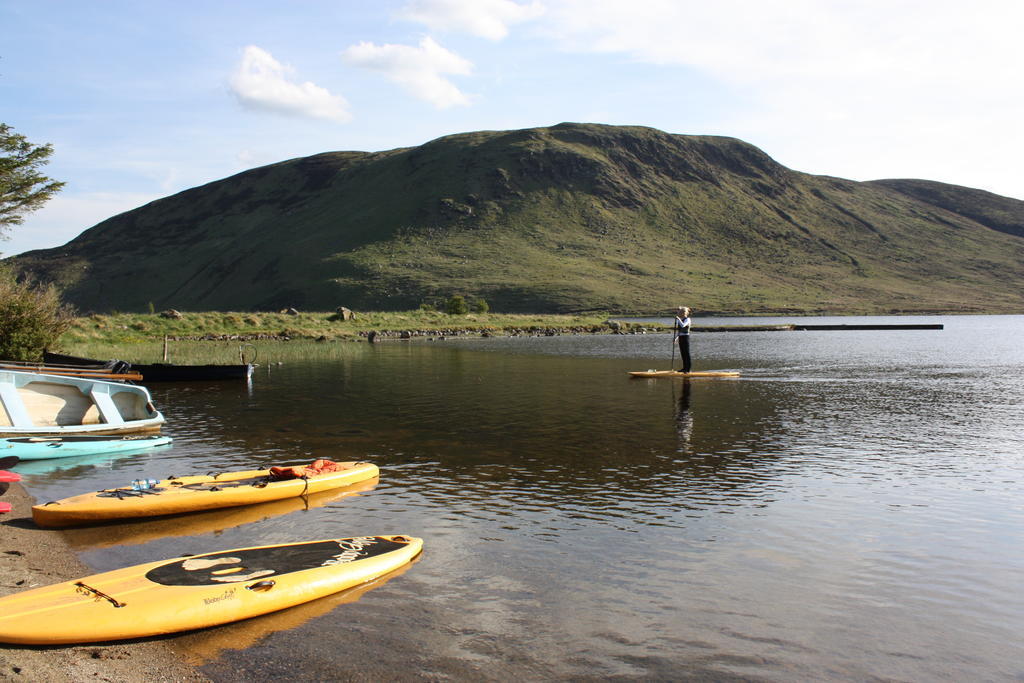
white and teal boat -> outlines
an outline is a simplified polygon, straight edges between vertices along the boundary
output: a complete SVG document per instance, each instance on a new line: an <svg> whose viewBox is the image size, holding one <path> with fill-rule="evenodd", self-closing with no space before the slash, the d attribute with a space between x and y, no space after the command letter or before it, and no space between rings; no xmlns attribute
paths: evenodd
<svg viewBox="0 0 1024 683"><path fill-rule="evenodd" d="M119 382L0 369L0 439L31 436L58 437L97 435L116 436L159 433L165 417L153 406L148 390L144 387Z"/></svg>

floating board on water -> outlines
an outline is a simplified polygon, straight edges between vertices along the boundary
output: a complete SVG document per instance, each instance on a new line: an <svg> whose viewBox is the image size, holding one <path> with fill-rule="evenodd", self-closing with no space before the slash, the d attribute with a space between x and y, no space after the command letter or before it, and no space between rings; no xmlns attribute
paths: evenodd
<svg viewBox="0 0 1024 683"><path fill-rule="evenodd" d="M667 370L655 371L657 370L650 370L646 371L634 371L629 373L632 377L653 378L703 378L726 377L740 377L740 372L722 371L702 371L685 373L681 371Z"/></svg>
<svg viewBox="0 0 1024 683"><path fill-rule="evenodd" d="M359 462L332 463L328 461L316 461L327 463L338 470L289 479L273 480L270 474L277 468L169 478L159 481L151 488L136 490L130 487L111 489L83 494L32 507L32 515L37 525L50 528L99 523L117 519L149 517L244 505L307 495L360 482L378 476L380 471L375 464Z"/></svg>
<svg viewBox="0 0 1024 683"><path fill-rule="evenodd" d="M172 437L158 435L92 436L81 436L47 437L27 437L9 438L0 440L0 453L11 453L23 460L35 460L90 455L119 453L142 450L171 443Z"/></svg>
<svg viewBox="0 0 1024 683"><path fill-rule="evenodd" d="M422 539L405 536L368 536L227 550L138 565L31 590L0 598L0 642L43 645L110 641L158 635L234 622L307 602L368 582L410 562L422 549Z"/></svg>

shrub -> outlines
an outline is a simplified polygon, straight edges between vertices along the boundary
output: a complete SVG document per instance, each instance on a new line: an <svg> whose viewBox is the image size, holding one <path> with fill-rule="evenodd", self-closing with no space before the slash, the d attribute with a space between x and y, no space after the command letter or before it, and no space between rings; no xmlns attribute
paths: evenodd
<svg viewBox="0 0 1024 683"><path fill-rule="evenodd" d="M468 307L463 296L459 295L455 295L448 299L446 306L446 312L450 315L463 315L468 313Z"/></svg>
<svg viewBox="0 0 1024 683"><path fill-rule="evenodd" d="M480 298L474 300L471 306L472 310L476 313L487 313L489 310L489 306L485 300Z"/></svg>
<svg viewBox="0 0 1024 683"><path fill-rule="evenodd" d="M41 361L44 350L53 345L70 326L73 319L72 310L63 303L56 287L39 285L29 280L18 282L10 269L0 269L0 359L23 361Z"/></svg>

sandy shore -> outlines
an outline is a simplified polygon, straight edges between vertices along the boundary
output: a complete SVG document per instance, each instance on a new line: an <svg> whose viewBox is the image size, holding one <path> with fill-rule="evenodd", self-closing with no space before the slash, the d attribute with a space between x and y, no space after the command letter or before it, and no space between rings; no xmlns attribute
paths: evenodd
<svg viewBox="0 0 1024 683"><path fill-rule="evenodd" d="M183 656L167 641L150 640L110 644L55 647L39 647L0 644L0 681L40 682L89 681L143 682L204 681L210 680L185 663ZM59 532L38 529L31 520L31 498L20 485L13 483L2 499L13 504L12 512L0 516L0 596L31 588L86 576L94 572L77 559Z"/></svg>

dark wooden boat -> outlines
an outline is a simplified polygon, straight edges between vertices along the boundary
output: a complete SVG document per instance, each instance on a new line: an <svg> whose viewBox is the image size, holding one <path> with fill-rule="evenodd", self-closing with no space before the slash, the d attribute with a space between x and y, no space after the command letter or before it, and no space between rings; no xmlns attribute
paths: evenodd
<svg viewBox="0 0 1024 683"><path fill-rule="evenodd" d="M232 365L209 364L205 365L178 365L161 363L157 364L136 364L118 360L105 361L49 352L44 352L44 363L48 364L71 365L98 369L102 368L115 373L141 373L143 382L193 381L249 380L254 372L255 365L251 363Z"/></svg>

